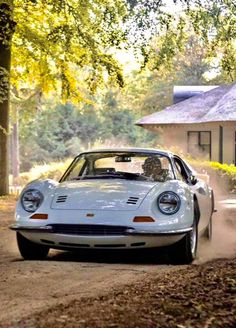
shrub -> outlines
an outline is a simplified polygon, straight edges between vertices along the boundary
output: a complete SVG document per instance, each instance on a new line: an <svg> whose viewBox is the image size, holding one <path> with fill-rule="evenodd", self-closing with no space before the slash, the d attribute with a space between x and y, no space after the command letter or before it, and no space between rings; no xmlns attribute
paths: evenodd
<svg viewBox="0 0 236 328"><path fill-rule="evenodd" d="M229 190L232 191L236 191L236 166L233 164L229 165L225 164L221 164L217 162L210 162L210 167L217 171L220 176L227 180L227 181L229 185Z"/></svg>
<svg viewBox="0 0 236 328"><path fill-rule="evenodd" d="M21 173L18 181L19 185L24 185L30 182L31 181L38 179L52 179L58 181L67 168L71 162L71 159L68 159L62 162L52 162L48 164L45 163L41 165L36 165L29 170L31 171L27 172Z"/></svg>
<svg viewBox="0 0 236 328"><path fill-rule="evenodd" d="M232 192L232 191L236 192L236 167L232 164L230 165L226 164L222 164L218 162L204 161L194 160L190 158L188 161L196 170L197 172L201 173L205 173L209 174L210 178L210 183L212 186L211 182L215 182L218 187L223 191L228 191Z"/></svg>

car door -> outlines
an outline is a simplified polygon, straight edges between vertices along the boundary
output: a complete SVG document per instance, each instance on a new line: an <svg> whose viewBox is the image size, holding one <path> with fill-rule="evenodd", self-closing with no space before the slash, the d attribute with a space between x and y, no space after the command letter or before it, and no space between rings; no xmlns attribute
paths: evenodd
<svg viewBox="0 0 236 328"><path fill-rule="evenodd" d="M195 173L189 165L184 161L178 157L174 156L174 164L180 168L180 172L183 178L189 186L192 191L196 196L198 201L200 211L200 215L199 226L198 224L199 231L203 230L208 225L209 219L211 215L212 209L212 191L210 187L202 180L195 177Z"/></svg>

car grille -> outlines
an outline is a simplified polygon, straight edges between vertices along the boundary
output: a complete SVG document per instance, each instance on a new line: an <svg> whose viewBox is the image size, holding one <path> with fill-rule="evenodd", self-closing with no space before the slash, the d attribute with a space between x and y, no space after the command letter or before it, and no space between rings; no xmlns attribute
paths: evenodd
<svg viewBox="0 0 236 328"><path fill-rule="evenodd" d="M96 225L76 224L51 224L53 225L49 225L53 228L54 233L62 234L81 235L97 236L118 235L126 235L126 230L130 228L129 227L123 226L100 225Z"/></svg>
<svg viewBox="0 0 236 328"><path fill-rule="evenodd" d="M138 197L129 197L128 201L127 199L127 204L129 204L136 205L139 199Z"/></svg>
<svg viewBox="0 0 236 328"><path fill-rule="evenodd" d="M56 203L62 203L66 202L67 198L67 195L61 195L60 197L59 195L56 201Z"/></svg>

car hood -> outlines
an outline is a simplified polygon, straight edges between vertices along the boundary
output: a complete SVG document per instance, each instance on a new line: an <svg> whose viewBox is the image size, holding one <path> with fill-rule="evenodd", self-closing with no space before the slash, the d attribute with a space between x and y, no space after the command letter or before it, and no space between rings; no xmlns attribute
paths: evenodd
<svg viewBox="0 0 236 328"><path fill-rule="evenodd" d="M155 182L137 181L115 179L110 179L108 180L100 179L95 180L69 181L60 183L54 191L54 196L51 205L51 209L62 209L105 210L136 210L142 202L151 189L159 183Z"/></svg>

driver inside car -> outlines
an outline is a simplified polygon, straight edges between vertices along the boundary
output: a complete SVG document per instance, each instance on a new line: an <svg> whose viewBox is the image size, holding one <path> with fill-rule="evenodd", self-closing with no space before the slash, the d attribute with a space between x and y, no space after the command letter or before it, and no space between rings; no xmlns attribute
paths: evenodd
<svg viewBox="0 0 236 328"><path fill-rule="evenodd" d="M168 170L162 169L162 165L160 159L157 157L148 157L144 162L142 166L143 170L143 175L150 178L153 181L158 181L162 182L166 181L168 174Z"/></svg>

